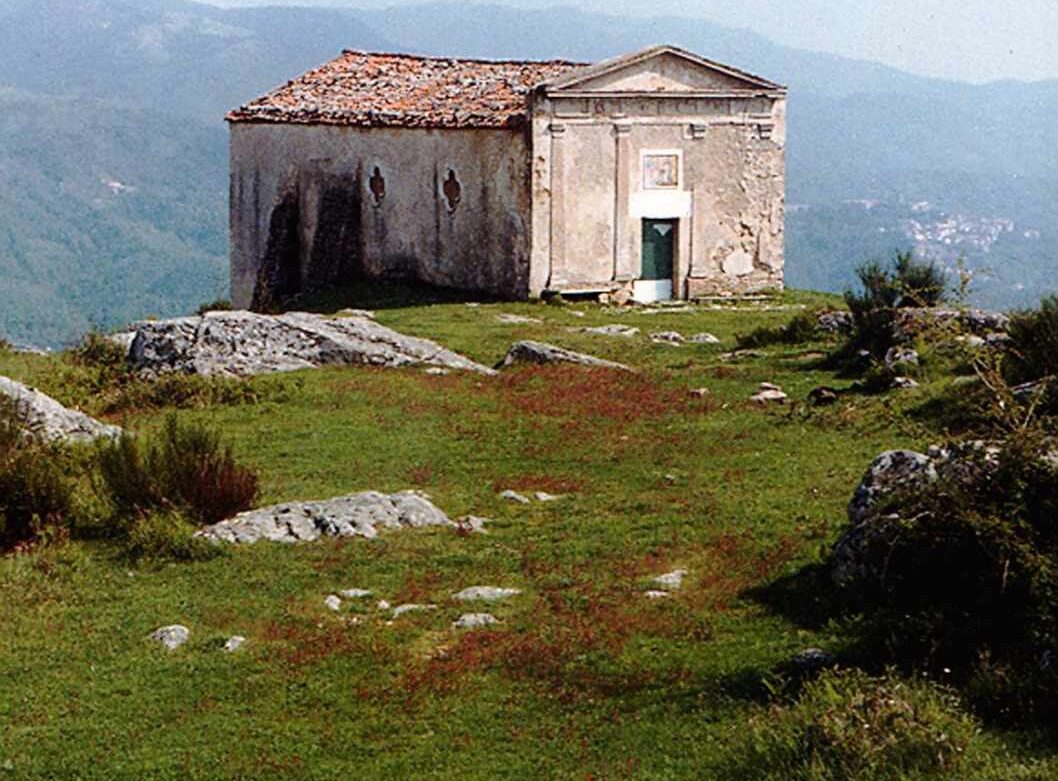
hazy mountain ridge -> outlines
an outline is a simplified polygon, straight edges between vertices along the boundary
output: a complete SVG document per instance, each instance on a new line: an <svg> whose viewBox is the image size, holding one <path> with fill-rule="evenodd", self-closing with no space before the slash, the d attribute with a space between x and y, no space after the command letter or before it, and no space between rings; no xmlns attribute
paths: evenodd
<svg viewBox="0 0 1058 781"><path fill-rule="evenodd" d="M779 46L749 31L728 29L703 21L666 18L632 20L568 9L529 12L491 6L438 4L365 12L299 8L223 9L176 0L0 0L0 82L18 90L0 94L0 177L4 210L0 219L0 332L12 338L51 344L71 339L89 323L108 324L139 316L183 311L223 290L226 277L226 146L223 112L350 48L493 57L599 59L661 41L671 42L790 85L787 267L790 284L840 290L852 281L851 269L864 258L914 243L911 205L929 200L935 224L957 217L968 226L1004 218L1014 223L985 250L966 242L969 263L994 270L980 288L981 301L995 305L1022 305L1055 285L1058 245L1058 81L967 85L910 75L888 67ZM919 242L928 250L951 248L941 240ZM858 208L851 202L874 201L882 208Z"/></svg>

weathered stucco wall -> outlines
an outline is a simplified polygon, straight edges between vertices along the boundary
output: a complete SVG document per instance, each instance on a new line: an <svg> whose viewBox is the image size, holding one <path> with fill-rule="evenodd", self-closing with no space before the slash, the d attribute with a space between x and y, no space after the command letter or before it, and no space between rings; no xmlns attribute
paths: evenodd
<svg viewBox="0 0 1058 781"><path fill-rule="evenodd" d="M231 125L231 293L235 307L264 307L303 290L346 284L359 277L411 278L438 285L524 298L529 290L530 216L529 157L525 132L505 129L452 129L444 130L237 123Z"/></svg>
<svg viewBox="0 0 1058 781"><path fill-rule="evenodd" d="M645 217L678 219L673 296L677 297L749 293L782 287L785 171L785 97L773 95L701 96L614 96L612 89L650 82L650 71L644 67L601 82L606 94L595 97L584 87L572 95L538 95L533 118L533 208L534 236L530 290L535 295L547 290L616 288L634 281L641 273L642 221ZM662 190L644 186L644 156L653 153L678 155L680 169L678 186ZM661 62L655 76L672 83L669 64Z"/></svg>

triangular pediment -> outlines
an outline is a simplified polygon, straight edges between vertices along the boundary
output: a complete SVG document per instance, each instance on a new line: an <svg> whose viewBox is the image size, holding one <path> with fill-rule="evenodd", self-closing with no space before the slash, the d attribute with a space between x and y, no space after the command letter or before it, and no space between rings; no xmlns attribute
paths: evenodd
<svg viewBox="0 0 1058 781"><path fill-rule="evenodd" d="M767 80L706 59L673 46L661 46L575 70L545 85L549 93L573 92L636 93L674 94L743 91L782 91L783 87Z"/></svg>

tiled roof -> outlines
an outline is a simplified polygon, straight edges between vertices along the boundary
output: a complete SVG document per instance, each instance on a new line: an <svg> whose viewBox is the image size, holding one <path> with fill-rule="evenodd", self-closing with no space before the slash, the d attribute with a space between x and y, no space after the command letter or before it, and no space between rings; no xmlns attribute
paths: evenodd
<svg viewBox="0 0 1058 781"><path fill-rule="evenodd" d="M526 62L430 58L405 55L345 51L340 57L227 114L230 122L258 122L395 127L515 127L527 120L528 94L536 86L582 66L568 61Z"/></svg>

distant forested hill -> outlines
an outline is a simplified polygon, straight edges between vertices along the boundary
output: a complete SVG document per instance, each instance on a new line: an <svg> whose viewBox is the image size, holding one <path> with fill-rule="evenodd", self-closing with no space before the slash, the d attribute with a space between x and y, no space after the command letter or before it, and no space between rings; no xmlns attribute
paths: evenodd
<svg viewBox="0 0 1058 781"><path fill-rule="evenodd" d="M0 0L0 109L0 336L36 344L59 344L73 339L88 326L118 324L135 317L185 311L226 289L226 134L222 121L224 111L351 47L497 57L565 57L590 61L659 42L673 42L790 85L787 272L791 284L839 291L850 283L856 263L910 245L952 266L960 254L983 272L978 281L979 301L996 306L1026 305L1057 286L1058 264L1058 82L965 85L912 76L885 66L779 46L753 33L686 19L631 20L563 8L537 12L449 2L369 13L286 7L228 10L174 0Z"/></svg>

